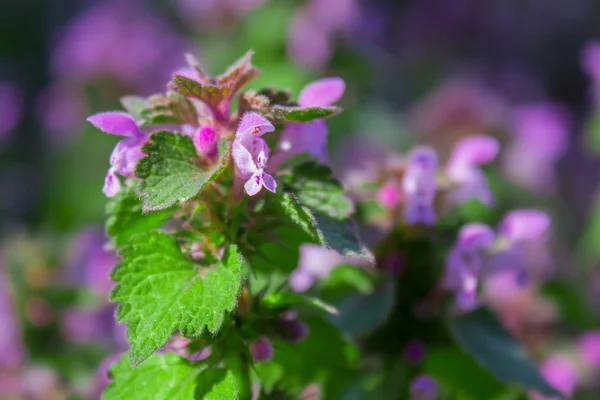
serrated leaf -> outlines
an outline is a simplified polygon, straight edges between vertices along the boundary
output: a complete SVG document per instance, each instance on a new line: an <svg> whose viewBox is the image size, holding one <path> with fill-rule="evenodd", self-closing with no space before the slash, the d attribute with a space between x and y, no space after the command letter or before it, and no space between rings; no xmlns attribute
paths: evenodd
<svg viewBox="0 0 600 400"><path fill-rule="evenodd" d="M169 83L169 87L176 92L185 97L197 99L211 106L216 106L220 104L227 95L229 95L229 88L225 87L221 88L211 84L201 83L178 73L174 73L172 81Z"/></svg>
<svg viewBox="0 0 600 400"><path fill-rule="evenodd" d="M451 320L450 326L461 348L469 354L482 366L498 379L506 383L515 383L531 390L537 390L545 395L563 398L561 394L551 387L541 375L536 365L532 363L525 351L504 329L489 310L482 308Z"/></svg>
<svg viewBox="0 0 600 400"><path fill-rule="evenodd" d="M298 293L288 292L276 292L265 295L260 302L264 307L275 310L289 308L295 306L306 306L320 310L330 314L335 315L339 313L335 307L317 298Z"/></svg>
<svg viewBox="0 0 600 400"><path fill-rule="evenodd" d="M299 203L313 211L326 215L332 218L341 219L345 218L351 215L354 209L353 203L345 194L343 186L336 180L331 177L331 170L327 167L311 161L302 163L293 167L291 173L284 178L285 189L290 192L294 193Z"/></svg>
<svg viewBox="0 0 600 400"><path fill-rule="evenodd" d="M193 126L198 126L199 116L195 106L191 101L177 93L169 92L165 95L160 94L152 96L148 99L147 105L140 112L140 124L144 125L163 124L175 123L176 124L189 124Z"/></svg>
<svg viewBox="0 0 600 400"><path fill-rule="evenodd" d="M172 353L168 353L160 355L153 355L142 365L133 369L126 356L111 367L110 371L113 381L105 390L102 400L143 399L165 399L192 400L197 399L214 400L237 399L238 395L236 382L233 372L223 368L208 368L202 369L177 355Z"/></svg>
<svg viewBox="0 0 600 400"><path fill-rule="evenodd" d="M137 120L141 119L141 114L144 109L147 108L148 104L147 100L143 97L139 96L129 95L121 97L120 101L125 110L130 114Z"/></svg>
<svg viewBox="0 0 600 400"><path fill-rule="evenodd" d="M119 303L116 314L117 320L122 323L128 323L127 336L131 346L131 357L134 364L138 364L164 345L175 329L179 329L187 337L198 337L205 329L214 334L220 329L226 314L235 308L245 266L245 262L235 245L227 247L220 263L212 268L200 268L189 260L181 251L176 239L166 233L152 232L134 236L120 252L123 261L114 268L111 277L117 284L111 295L111 301Z"/></svg>
<svg viewBox="0 0 600 400"><path fill-rule="evenodd" d="M142 151L148 155L141 159L136 166L135 173L137 177L143 180L139 188L139 192L143 200L145 212L165 209L178 202L182 203L192 198L205 188L207 184L217 177L228 161L229 147L229 142L222 142L219 149L219 159L214 165L203 166L198 163L196 150L190 138L186 136L166 131L161 131L150 135L150 141L142 145Z"/></svg>
<svg viewBox="0 0 600 400"><path fill-rule="evenodd" d="M116 246L120 247L126 244L130 237L136 234L147 232L160 228L164 222L169 218L171 212L166 210L150 213L144 213L142 209L142 201L137 196L134 182L130 181L127 185L120 190L115 196L109 199L106 208L106 212L108 216L106 224L106 231L113 240Z"/></svg>
<svg viewBox="0 0 600 400"><path fill-rule="evenodd" d="M341 108L333 106L321 107L307 107L274 105L268 109L265 116L274 123L297 122L308 122L313 120L326 118L337 114L341 112Z"/></svg>

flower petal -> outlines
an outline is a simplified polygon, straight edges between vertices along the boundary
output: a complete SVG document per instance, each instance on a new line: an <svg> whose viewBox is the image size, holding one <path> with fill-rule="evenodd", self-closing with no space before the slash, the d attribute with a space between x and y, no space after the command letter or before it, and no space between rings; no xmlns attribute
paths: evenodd
<svg viewBox="0 0 600 400"><path fill-rule="evenodd" d="M115 173L113 168L108 170L106 177L103 189L103 193L108 197L114 197L119 191L121 187L121 184L119 179Z"/></svg>
<svg viewBox="0 0 600 400"><path fill-rule="evenodd" d="M232 155L236 169L236 173L242 177L246 179L248 178L257 172L257 168L251 154L245 146L237 139L233 141L232 150Z"/></svg>
<svg viewBox="0 0 600 400"><path fill-rule="evenodd" d="M495 138L484 135L473 135L462 140L455 146L446 168L447 174L452 175L456 171L466 167L469 168L480 165L489 163L495 159L499 151L499 143Z"/></svg>
<svg viewBox="0 0 600 400"><path fill-rule="evenodd" d="M274 193L276 192L277 184L273 177L267 173L263 173L262 178L263 182L263 186L268 190Z"/></svg>
<svg viewBox="0 0 600 400"><path fill-rule="evenodd" d="M250 177L244 186L246 192L249 196L253 196L257 194L263 186L263 174L262 170L259 170Z"/></svg>
<svg viewBox="0 0 600 400"><path fill-rule="evenodd" d="M275 129L272 123L257 112L247 112L241 119L237 129L236 136L241 136L254 135L261 136L266 133L274 131Z"/></svg>
<svg viewBox="0 0 600 400"><path fill-rule="evenodd" d="M548 229L550 225L550 217L544 212L537 210L525 210L516 210L508 213L500 223L499 232L503 238L511 242L535 240L541 237Z"/></svg>
<svg viewBox="0 0 600 400"><path fill-rule="evenodd" d="M461 228L458 237L458 243L462 246L467 246L477 248L486 248L491 246L495 240L495 234L492 228L484 224L478 223L469 223Z"/></svg>
<svg viewBox="0 0 600 400"><path fill-rule="evenodd" d="M290 274L289 281L291 289L296 292L305 292L311 287L314 282L315 278L309 272L305 271L299 267Z"/></svg>
<svg viewBox="0 0 600 400"><path fill-rule="evenodd" d="M133 138L129 138L119 141L111 154L110 162L113 167L114 172L121 175L133 178L135 167L140 159L145 156L141 149L142 142L139 141Z"/></svg>
<svg viewBox="0 0 600 400"><path fill-rule="evenodd" d="M107 133L117 135L135 138L145 138L145 135L141 132L132 116L123 112L118 112L105 112L96 114L86 119L99 129Z"/></svg>
<svg viewBox="0 0 600 400"><path fill-rule="evenodd" d="M297 103L303 107L307 107L311 106L320 107L328 106L338 101L343 95L345 88L345 83L342 78L332 77L315 81L305 86L299 95Z"/></svg>

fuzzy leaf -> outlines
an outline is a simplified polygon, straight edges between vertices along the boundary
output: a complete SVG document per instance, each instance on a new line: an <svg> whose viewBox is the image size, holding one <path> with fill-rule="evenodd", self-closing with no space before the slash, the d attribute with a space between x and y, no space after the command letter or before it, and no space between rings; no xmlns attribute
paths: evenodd
<svg viewBox="0 0 600 400"><path fill-rule="evenodd" d="M108 217L106 225L106 230L109 235L114 241L116 246L120 247L126 244L130 237L136 234L152 231L161 227L164 221L168 219L171 213L167 210L151 213L144 213L142 209L142 201L138 197L135 190L135 185L133 181L129 181L126 187L122 188L117 194L108 201L106 208L106 213Z"/></svg>
<svg viewBox="0 0 600 400"><path fill-rule="evenodd" d="M478 363L498 379L506 383L514 383L519 384L528 389L540 391L544 395L562 398L561 394L551 387L541 375L537 367L531 361L523 348L505 331L489 310L482 308L451 320L451 328L458 342L464 351L471 355Z"/></svg>
<svg viewBox="0 0 600 400"><path fill-rule="evenodd" d="M354 209L353 203L345 194L344 189L340 183L331 177L331 171L328 167L320 165L314 162L305 162L293 167L292 172L284 179L285 189L295 194L299 203L307 207L314 212L320 213L336 219L343 219L349 216L353 213Z"/></svg>
<svg viewBox="0 0 600 400"><path fill-rule="evenodd" d="M140 399L171 399L190 400L199 399L212 400L237 399L238 395L236 382L233 372L223 368L209 368L204 370L175 354L169 353L159 355L153 355L143 365L133 369L125 356L111 367L110 374L113 378L113 382L107 387L102 397L103 400Z"/></svg>
<svg viewBox="0 0 600 400"><path fill-rule="evenodd" d="M120 100L122 105L126 111L130 114L137 120L141 120L141 114L144 109L148 107L148 103L146 99L140 96L128 95L130 96L123 96Z"/></svg>
<svg viewBox="0 0 600 400"><path fill-rule="evenodd" d="M131 359L134 364L140 363L165 344L175 329L179 329L186 337L198 337L205 329L214 334L220 329L226 314L235 308L245 266L245 262L236 246L229 246L225 251L222 259L218 265L212 268L200 268L189 260L181 251L178 243L173 237L164 233L152 232L134 236L120 252L123 261L115 267L110 277L118 284L111 294L111 301L119 303L116 314L117 320L122 323L128 323L127 336L131 346Z"/></svg>
<svg viewBox="0 0 600 400"><path fill-rule="evenodd" d="M139 191L143 200L145 212L165 209L178 202L183 203L196 195L205 188L207 184L217 177L224 167L228 160L229 146L228 142L222 142L219 149L219 159L216 164L209 166L201 166L197 160L196 150L190 138L186 136L166 131L162 131L152 134L149 141L143 145L142 149L147 155L138 162L135 171L136 176L142 180Z"/></svg>
<svg viewBox="0 0 600 400"><path fill-rule="evenodd" d="M172 80L169 84L169 87L184 97L193 98L197 99L211 106L218 106L224 98L229 94L228 88L221 88L211 84L207 84L199 82L177 73L175 73Z"/></svg>
<svg viewBox="0 0 600 400"><path fill-rule="evenodd" d="M194 126L198 125L199 116L194 105L187 99L179 94L173 92L169 92L165 95L157 95L151 96L148 100L147 106L140 111L140 122L142 125L165 124L171 123L180 124L190 124Z"/></svg>
<svg viewBox="0 0 600 400"><path fill-rule="evenodd" d="M231 96L235 95L238 91L250 81L259 75L260 71L251 64L251 60L253 53L252 51L248 51L245 55L228 68L226 72L218 77L217 77L216 82L217 86L228 93Z"/></svg>
<svg viewBox="0 0 600 400"><path fill-rule="evenodd" d="M326 118L337 114L341 112L341 108L333 106L325 107L298 107L290 106L274 105L267 110L265 117L272 121L274 123L297 122L308 122L313 120Z"/></svg>

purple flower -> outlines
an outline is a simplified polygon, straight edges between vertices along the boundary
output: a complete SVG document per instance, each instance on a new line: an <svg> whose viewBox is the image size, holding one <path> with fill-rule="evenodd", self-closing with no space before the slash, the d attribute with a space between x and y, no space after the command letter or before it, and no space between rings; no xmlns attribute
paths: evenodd
<svg viewBox="0 0 600 400"><path fill-rule="evenodd" d="M132 116L126 113L114 111L96 114L86 119L99 129L107 133L126 137L117 144L111 155L110 160L111 167L107 174L103 191L107 197L113 197L120 189L120 182L116 174L128 177L133 177L136 164L144 155L141 149L141 145L148 139L147 135L140 130Z"/></svg>
<svg viewBox="0 0 600 400"><path fill-rule="evenodd" d="M121 353L115 353L117 354L112 354L105 358L101 363L96 372L94 388L95 398L100 398L102 393L106 386L112 382L112 379L110 378L108 373L113 364L119 361L121 357Z"/></svg>
<svg viewBox="0 0 600 400"><path fill-rule="evenodd" d="M380 205L389 210L393 210L400 204L402 197L402 193L401 189L398 184L392 180L388 180L378 191L376 196L378 201Z"/></svg>
<svg viewBox="0 0 600 400"><path fill-rule="evenodd" d="M593 330L585 333L578 338L576 344L577 352L580 358L587 366L594 367L600 367L600 330Z"/></svg>
<svg viewBox="0 0 600 400"><path fill-rule="evenodd" d="M455 147L445 168L446 174L454 188L450 190L447 196L447 200L452 204L459 204L473 198L477 198L486 205L490 205L493 201L492 195L489 189L485 175L479 168L480 165L489 163L495 159L499 151L499 145L497 140L491 137L483 135L474 135L466 138L460 141Z"/></svg>
<svg viewBox="0 0 600 400"><path fill-rule="evenodd" d="M102 320L97 310L73 307L67 310L64 315L61 322L62 332L66 340L74 342L90 342L102 334Z"/></svg>
<svg viewBox="0 0 600 400"><path fill-rule="evenodd" d="M299 320L295 312L289 312L278 319L275 323L275 329L279 334L283 340L294 343L301 341L308 335L308 326L304 322Z"/></svg>
<svg viewBox="0 0 600 400"><path fill-rule="evenodd" d="M424 343L418 339L414 339L406 343L404 347L403 354L405 359L410 363L414 365L420 364L423 360L427 352L427 350Z"/></svg>
<svg viewBox="0 0 600 400"><path fill-rule="evenodd" d="M271 170L275 169L288 158L295 155L303 153L307 153L317 158L323 163L327 163L327 126L324 120L317 120L304 123L288 123L281 135L274 155L271 162ZM323 107L331 105L340 99L344 92L345 88L345 84L342 78L325 78L311 83L305 86L299 95L297 103L302 107Z"/></svg>
<svg viewBox="0 0 600 400"><path fill-rule="evenodd" d="M560 105L548 102L542 102L524 105L515 109L512 116L512 129L513 138L506 150L503 159L503 168L510 179L523 186L533 190L549 192L554 188L555 180L554 168L557 161L566 152L570 123L570 118L566 109Z"/></svg>
<svg viewBox="0 0 600 400"><path fill-rule="evenodd" d="M489 226L476 223L465 225L459 233L459 238L448 254L446 262L446 271L444 279L444 286L455 293L458 305L463 309L469 309L476 306L476 297L477 287L480 279L499 274L507 271L511 271L516 284L523 285L528 283L529 271L535 266L536 260L540 253L539 248L535 246L545 235L550 223L549 217L545 213L535 210L516 210L508 213L499 225L497 236Z"/></svg>
<svg viewBox="0 0 600 400"><path fill-rule="evenodd" d="M317 278L323 278L329 275L332 269L341 264L346 263L354 263L356 260L343 256L333 250L327 249L317 245L309 244L305 244L300 247L299 265L291 274L289 279L290 287L297 292L303 292L309 289Z"/></svg>
<svg viewBox="0 0 600 400"><path fill-rule="evenodd" d="M250 351L254 360L258 362L262 362L269 361L273 358L274 353L274 349L269 339L265 337L261 337L255 341L250 344Z"/></svg>
<svg viewBox="0 0 600 400"><path fill-rule="evenodd" d="M430 376L425 374L421 374L414 378L410 386L410 400L435 400L437 397L437 386L434 380Z"/></svg>
<svg viewBox="0 0 600 400"><path fill-rule="evenodd" d="M0 82L0 140L14 130L21 120L23 112L22 113L23 100L21 91L16 84L10 83Z"/></svg>
<svg viewBox="0 0 600 400"><path fill-rule="evenodd" d="M591 41L585 45L582 51L581 56L581 63L582 67L587 74L593 79L594 83L600 83L600 42L596 41Z"/></svg>
<svg viewBox="0 0 600 400"><path fill-rule="evenodd" d="M418 147L413 150L409 156L402 182L402 186L406 204L404 214L406 222L411 225L416 224L420 222L427 225L434 225L436 216L433 206L436 190L436 175L438 164L437 154L431 148L425 147Z"/></svg>
<svg viewBox="0 0 600 400"><path fill-rule="evenodd" d="M25 351L21 339L21 332L19 322L8 285L8 282L4 273L2 265L0 265L0 327L2 327L2 333L0 336L0 370L5 367L15 367L24 361Z"/></svg>
<svg viewBox="0 0 600 400"><path fill-rule="evenodd" d="M235 139L232 146L233 159L235 164L236 178L238 179L245 180L244 189L249 196L253 196L257 194L263 186L268 190L272 192L276 191L277 184L271 175L265 172L269 155L269 149L265 140L261 136L265 133L274 131L273 125L258 113L246 113L242 118L237 130Z"/></svg>
<svg viewBox="0 0 600 400"><path fill-rule="evenodd" d="M571 396L573 393L581 378L577 368L573 361L562 355L554 355L542 363L540 370L541 374L552 387L567 396Z"/></svg>

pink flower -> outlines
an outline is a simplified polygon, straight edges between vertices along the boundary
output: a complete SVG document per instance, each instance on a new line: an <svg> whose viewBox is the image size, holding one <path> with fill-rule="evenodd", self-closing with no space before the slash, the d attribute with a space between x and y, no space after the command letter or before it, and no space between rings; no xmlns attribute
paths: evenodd
<svg viewBox="0 0 600 400"><path fill-rule="evenodd" d="M94 115L88 118L89 122L99 129L107 133L126 137L117 144L111 155L110 160L111 167L106 176L103 191L107 197L113 197L120 189L120 182L116 174L128 177L133 177L136 164L145 155L141 150L141 146L148 138L146 134L140 131L132 116L126 113L120 112L107 112Z"/></svg>
<svg viewBox="0 0 600 400"><path fill-rule="evenodd" d="M214 129L208 126L200 128L197 135L193 139L193 141L197 150L200 155L211 162L217 161L218 153L218 137Z"/></svg>
<svg viewBox="0 0 600 400"><path fill-rule="evenodd" d="M255 341L250 344L250 351L255 361L260 362L270 361L273 357L274 353L274 349L269 339L265 337L261 337Z"/></svg>
<svg viewBox="0 0 600 400"><path fill-rule="evenodd" d="M555 355L544 361L540 368L541 374L552 387L567 396L571 396L573 393L581 378L575 364L568 357L561 355Z"/></svg>
<svg viewBox="0 0 600 400"><path fill-rule="evenodd" d="M266 119L257 113L252 112L244 114L240 123L232 147L233 157L237 178L245 180L244 189L249 196L253 196L257 194L263 186L268 190L272 192L276 191L277 184L271 175L265 172L269 155L269 149L267 143L261 136L265 133L274 131L274 126Z"/></svg>
<svg viewBox="0 0 600 400"><path fill-rule="evenodd" d="M479 168L480 165L486 164L492 162L496 157L499 151L499 145L497 140L489 136L481 135L474 135L466 138L457 143L446 166L446 174L455 187L448 195L448 201L452 204L459 204L471 199L476 198L486 205L492 204L493 200L485 175Z"/></svg>
<svg viewBox="0 0 600 400"><path fill-rule="evenodd" d="M327 163L327 126L324 120L321 119L304 123L288 123L281 136L271 163L271 169L275 169L282 163L289 158L295 155L303 153L307 153L317 158L323 163ZM298 105L302 107L325 107L334 103L340 99L344 92L345 88L345 84L342 78L325 78L311 83L305 86L299 95L298 100Z"/></svg>

